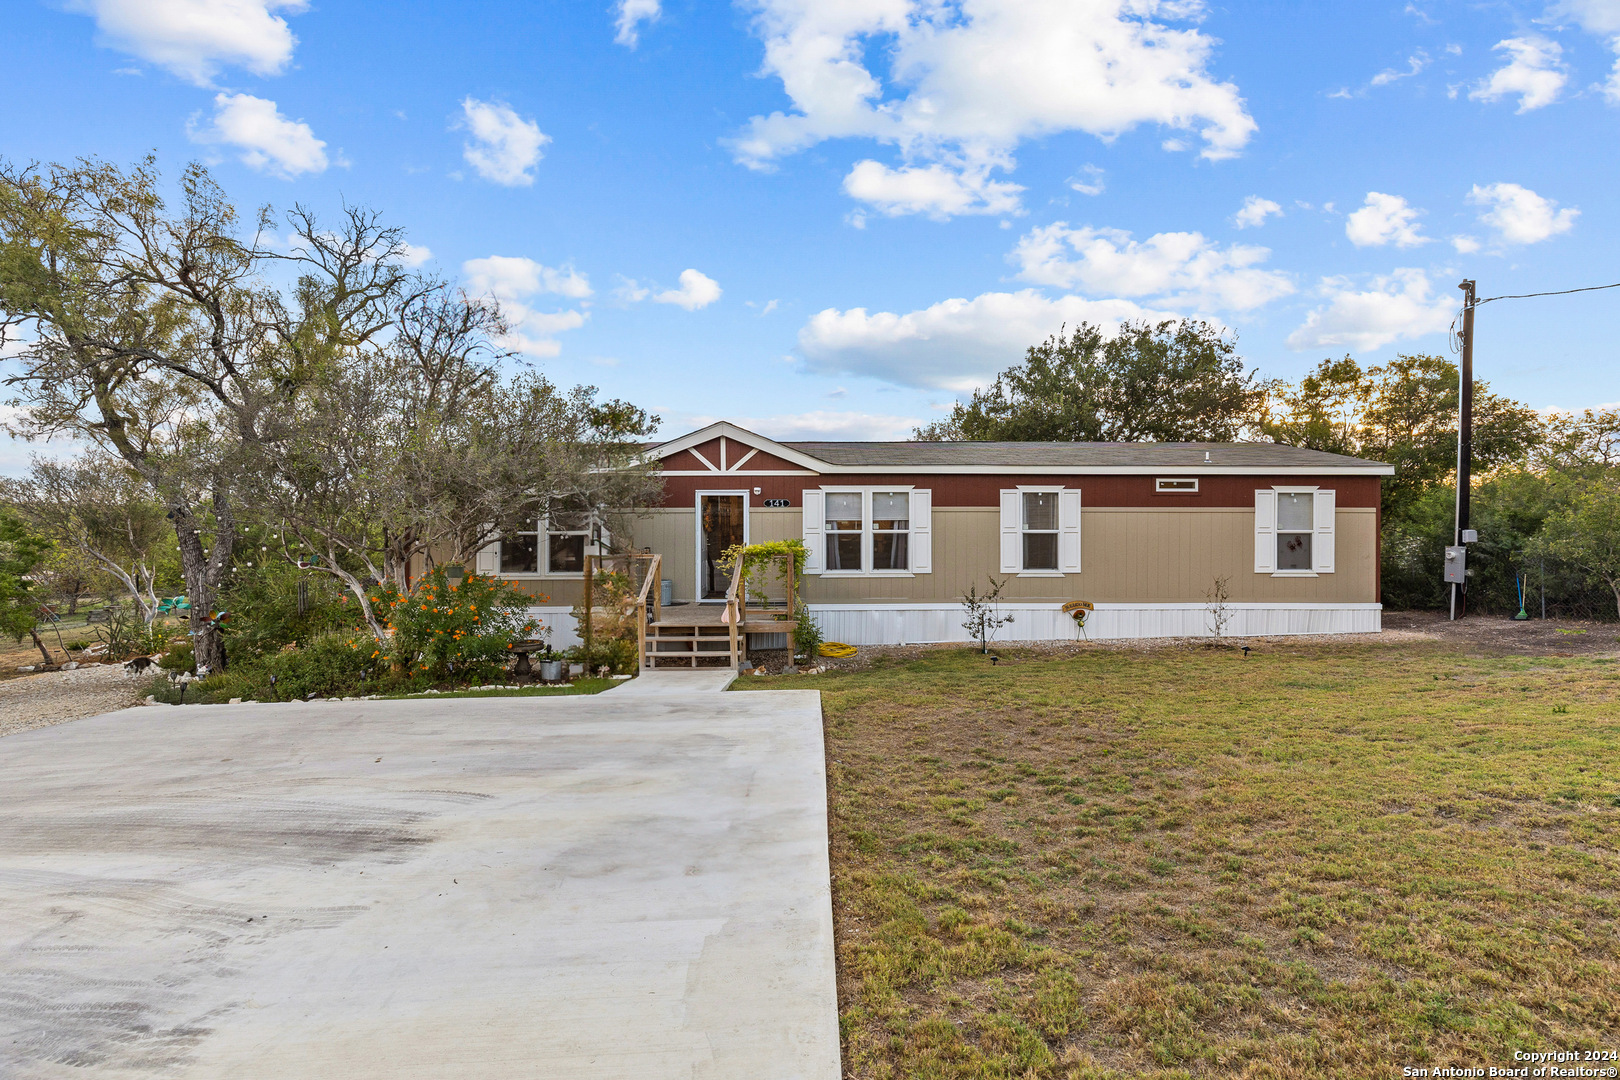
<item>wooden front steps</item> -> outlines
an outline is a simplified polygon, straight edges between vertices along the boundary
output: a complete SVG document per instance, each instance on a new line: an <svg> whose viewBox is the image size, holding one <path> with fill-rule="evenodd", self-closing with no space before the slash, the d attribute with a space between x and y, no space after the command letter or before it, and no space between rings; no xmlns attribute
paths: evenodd
<svg viewBox="0 0 1620 1080"><path fill-rule="evenodd" d="M661 618L647 626L645 664L646 668L675 667L728 667L734 669L747 658L747 634L792 634L793 623L772 618L775 612L769 609L752 609L747 611L746 621L733 632L733 627L722 620L728 607L724 604L691 604L662 609Z"/></svg>

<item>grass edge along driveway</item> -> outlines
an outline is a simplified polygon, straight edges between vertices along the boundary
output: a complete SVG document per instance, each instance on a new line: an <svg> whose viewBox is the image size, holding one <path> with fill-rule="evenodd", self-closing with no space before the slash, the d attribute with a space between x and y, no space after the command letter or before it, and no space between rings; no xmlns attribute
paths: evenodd
<svg viewBox="0 0 1620 1080"><path fill-rule="evenodd" d="M1003 649L999 668L966 649L942 648L859 672L803 679L751 678L741 690L786 685L822 689L827 730L832 866L846 1071L859 1078L1394 1077L1405 1067L1513 1065L1514 1050L1620 1050L1620 967L1615 926L1620 785L1620 666L1611 658L1472 657L1443 646L1269 644L1245 661L1235 649L1092 650L1060 658Z"/></svg>

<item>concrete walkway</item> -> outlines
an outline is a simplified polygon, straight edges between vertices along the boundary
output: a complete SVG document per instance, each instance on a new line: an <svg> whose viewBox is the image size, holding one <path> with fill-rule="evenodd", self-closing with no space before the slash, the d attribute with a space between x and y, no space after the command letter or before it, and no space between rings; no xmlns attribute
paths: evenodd
<svg viewBox="0 0 1620 1080"><path fill-rule="evenodd" d="M698 693L718 693L726 690L738 676L733 668L719 669L656 669L646 670L608 691L621 697L650 695L667 696L673 694Z"/></svg>
<svg viewBox="0 0 1620 1080"><path fill-rule="evenodd" d="M0 1075L12 1080L132 1078L458 1078L838 1078L839 1064L819 695L806 691L649 697L618 691L593 697L140 708L0 739Z"/></svg>

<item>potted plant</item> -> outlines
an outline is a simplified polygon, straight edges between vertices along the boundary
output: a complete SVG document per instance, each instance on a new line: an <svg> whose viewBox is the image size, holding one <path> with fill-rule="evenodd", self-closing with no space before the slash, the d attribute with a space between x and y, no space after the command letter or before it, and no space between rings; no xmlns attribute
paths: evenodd
<svg viewBox="0 0 1620 1080"><path fill-rule="evenodd" d="M555 654L549 640L551 627L545 626L539 633L540 638L546 641L543 654L538 663L539 675L542 682L555 683L564 681L567 670L567 664L564 658Z"/></svg>

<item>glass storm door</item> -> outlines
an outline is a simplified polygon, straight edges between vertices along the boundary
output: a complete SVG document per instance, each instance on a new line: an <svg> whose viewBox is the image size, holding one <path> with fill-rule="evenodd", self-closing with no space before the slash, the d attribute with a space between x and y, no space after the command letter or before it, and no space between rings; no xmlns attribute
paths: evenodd
<svg viewBox="0 0 1620 1080"><path fill-rule="evenodd" d="M699 495L700 538L699 595L704 600L724 599L730 584L730 574L722 570L717 563L728 548L745 542L746 497L741 494Z"/></svg>

